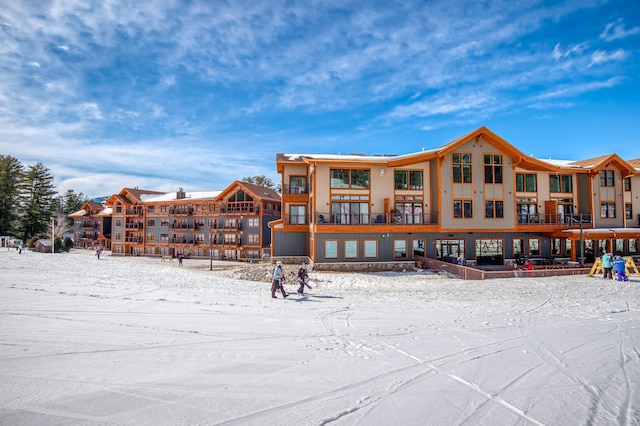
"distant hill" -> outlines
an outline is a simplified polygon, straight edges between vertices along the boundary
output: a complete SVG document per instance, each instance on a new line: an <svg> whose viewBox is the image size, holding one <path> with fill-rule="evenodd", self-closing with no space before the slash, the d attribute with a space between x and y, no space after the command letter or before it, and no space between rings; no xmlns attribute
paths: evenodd
<svg viewBox="0 0 640 426"><path fill-rule="evenodd" d="M103 197L98 197L94 198L91 200L92 202L103 203L111 196L101 196Z"/></svg>

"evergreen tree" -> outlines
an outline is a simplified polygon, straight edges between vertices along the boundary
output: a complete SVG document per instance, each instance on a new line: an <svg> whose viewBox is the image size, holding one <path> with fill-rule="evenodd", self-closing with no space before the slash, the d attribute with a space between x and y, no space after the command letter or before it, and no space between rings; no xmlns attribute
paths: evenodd
<svg viewBox="0 0 640 426"><path fill-rule="evenodd" d="M271 189L275 190L276 192L280 192L281 187L280 183L276 186L272 180L264 175L258 176L246 177L242 178L243 183L244 182L261 186Z"/></svg>
<svg viewBox="0 0 640 426"><path fill-rule="evenodd" d="M89 200L82 192L77 193L72 189L68 189L64 194L60 195L55 198L55 211L63 214L71 227L73 224L73 219L69 218L68 215L77 211L81 209L84 204Z"/></svg>
<svg viewBox="0 0 640 426"><path fill-rule="evenodd" d="M23 166L16 158L6 155L0 155L0 235L8 235L17 236L18 202L18 197L23 174L24 173Z"/></svg>
<svg viewBox="0 0 640 426"><path fill-rule="evenodd" d="M23 242L34 236L43 236L50 235L50 220L55 206L54 199L56 193L53 182L54 179L49 170L42 163L38 163L29 167L23 176L20 195L21 199L21 207L20 230Z"/></svg>

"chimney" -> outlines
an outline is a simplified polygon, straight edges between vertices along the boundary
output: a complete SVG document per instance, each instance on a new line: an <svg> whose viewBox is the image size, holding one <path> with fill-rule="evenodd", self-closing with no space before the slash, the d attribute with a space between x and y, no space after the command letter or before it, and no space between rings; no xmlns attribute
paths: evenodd
<svg viewBox="0 0 640 426"><path fill-rule="evenodd" d="M176 197L178 199L183 199L187 196L186 195L182 187L180 187L177 192Z"/></svg>

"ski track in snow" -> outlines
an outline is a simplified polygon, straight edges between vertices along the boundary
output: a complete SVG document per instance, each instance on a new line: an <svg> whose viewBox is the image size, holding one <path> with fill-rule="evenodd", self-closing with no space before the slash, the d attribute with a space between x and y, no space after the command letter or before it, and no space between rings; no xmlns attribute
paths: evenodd
<svg viewBox="0 0 640 426"><path fill-rule="evenodd" d="M233 274L208 271L208 261L186 260L184 269L149 258L108 257L98 260L84 251L58 255L0 252L0 409L0 424L210 425L215 424L299 424L303 425L400 424L470 425L483 424L601 424L640 425L640 353L638 349L640 279L623 284L586 276L469 282L421 274L311 274L315 293L271 300L268 284L233 279Z"/></svg>

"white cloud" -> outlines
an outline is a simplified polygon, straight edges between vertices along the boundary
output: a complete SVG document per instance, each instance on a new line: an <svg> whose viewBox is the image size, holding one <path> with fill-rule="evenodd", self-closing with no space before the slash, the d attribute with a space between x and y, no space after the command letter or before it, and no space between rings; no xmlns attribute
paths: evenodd
<svg viewBox="0 0 640 426"><path fill-rule="evenodd" d="M600 50L598 50L592 53L591 58L591 62L589 65L589 67L600 64L613 61L618 61L623 59L627 56L625 51L622 49L618 49L610 53Z"/></svg>
<svg viewBox="0 0 640 426"><path fill-rule="evenodd" d="M634 27L628 30L625 29L624 21L621 17L615 22L607 24L603 32L601 33L599 38L605 41L611 41L625 38L629 36L640 34L640 27Z"/></svg>

